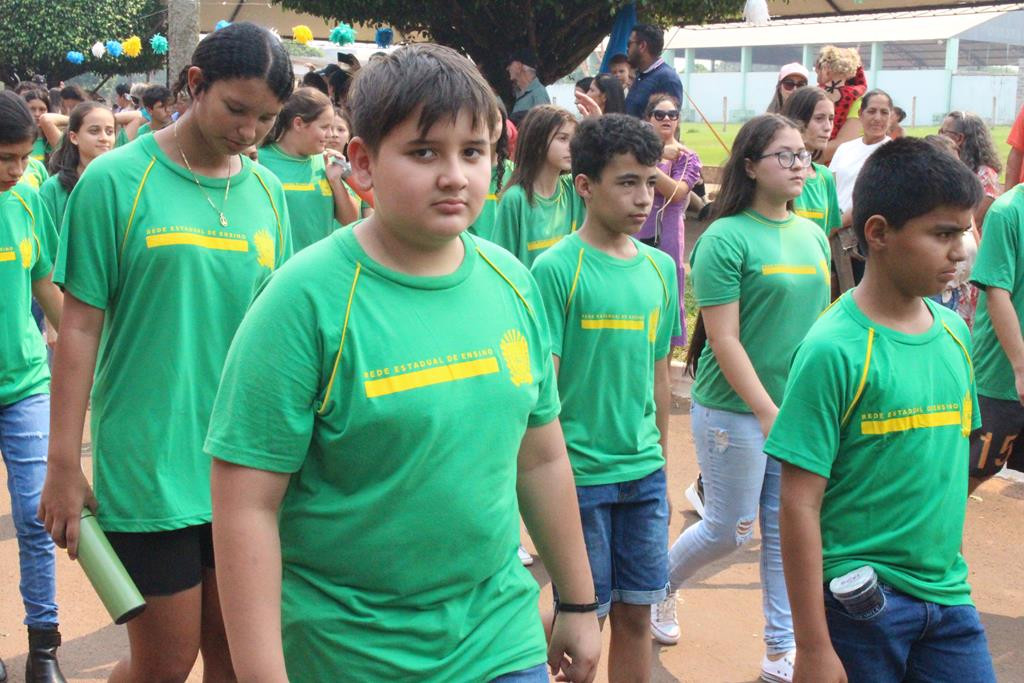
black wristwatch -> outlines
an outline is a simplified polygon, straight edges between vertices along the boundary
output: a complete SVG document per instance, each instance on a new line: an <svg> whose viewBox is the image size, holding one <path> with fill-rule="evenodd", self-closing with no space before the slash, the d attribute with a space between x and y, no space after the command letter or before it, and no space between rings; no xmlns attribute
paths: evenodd
<svg viewBox="0 0 1024 683"><path fill-rule="evenodd" d="M556 611L570 613L585 613L598 611L597 610L600 604L595 593L595 602L585 604L577 603L567 603L559 601L556 606Z"/></svg>

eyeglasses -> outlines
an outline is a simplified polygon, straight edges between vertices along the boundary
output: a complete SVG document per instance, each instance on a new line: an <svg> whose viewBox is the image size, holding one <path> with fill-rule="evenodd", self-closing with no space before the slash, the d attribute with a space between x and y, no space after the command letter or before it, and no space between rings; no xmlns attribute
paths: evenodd
<svg viewBox="0 0 1024 683"><path fill-rule="evenodd" d="M938 132L939 135L944 136L953 140L958 141L964 139L964 134L950 129L941 128Z"/></svg>
<svg viewBox="0 0 1024 683"><path fill-rule="evenodd" d="M796 81L788 78L781 81L780 82L781 87L786 90L792 90L796 88L805 86L808 84L804 81Z"/></svg>
<svg viewBox="0 0 1024 683"><path fill-rule="evenodd" d="M812 156L810 151L803 149L798 152L793 152L789 150L784 150L773 153L763 154L755 159L760 160L770 157L776 157L781 168L785 169L789 169L793 167L798 158L802 165L807 165Z"/></svg>
<svg viewBox="0 0 1024 683"><path fill-rule="evenodd" d="M673 121L679 120L679 110L654 110L652 113L652 117L659 121L663 121L666 119Z"/></svg>

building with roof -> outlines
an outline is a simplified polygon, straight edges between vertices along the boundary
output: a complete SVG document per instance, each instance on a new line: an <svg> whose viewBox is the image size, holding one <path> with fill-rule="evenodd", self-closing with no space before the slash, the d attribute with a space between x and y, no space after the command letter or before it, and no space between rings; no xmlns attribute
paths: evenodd
<svg viewBox="0 0 1024 683"><path fill-rule="evenodd" d="M1024 97L1022 82L1024 59L1024 2L991 6L975 6L895 12L774 20L768 25L731 24L679 27L666 32L666 45L683 77L685 91L710 121L743 120L765 110L774 91L779 66L800 61L812 72L818 50L823 44L858 47L870 89L878 87L892 94L896 104L909 113L904 125L933 125L948 111L961 109L973 111L995 125L1012 122Z"/></svg>

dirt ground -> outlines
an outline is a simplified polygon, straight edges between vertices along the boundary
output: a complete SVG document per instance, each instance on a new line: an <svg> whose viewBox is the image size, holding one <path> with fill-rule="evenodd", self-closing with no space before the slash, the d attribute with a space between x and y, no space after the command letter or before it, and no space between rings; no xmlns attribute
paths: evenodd
<svg viewBox="0 0 1024 683"><path fill-rule="evenodd" d="M681 591L679 613L683 636L678 646L662 647L652 643L655 657L654 682L756 682L762 654L760 592L758 573L759 542L757 537L728 560L712 565ZM996 478L980 489L978 498L970 500L964 545L976 602L985 623L999 681L1024 681L1024 566L1020 537L1024 513L1024 482ZM125 629L112 624L79 567L60 554L58 562L58 595L64 644L60 651L61 666L70 681L105 681L118 658L128 649ZM23 681L26 642L18 583L17 549L8 496L0 496L0 581L5 588L0 594L0 656L6 661L12 683ZM669 488L673 505L672 538L697 519L682 494L697 472L685 402L679 402L671 421L671 455L669 467ZM550 607L551 594L542 564L538 561L532 571L542 586L542 608ZM201 681L200 661L188 681ZM603 665L599 680L606 681Z"/></svg>

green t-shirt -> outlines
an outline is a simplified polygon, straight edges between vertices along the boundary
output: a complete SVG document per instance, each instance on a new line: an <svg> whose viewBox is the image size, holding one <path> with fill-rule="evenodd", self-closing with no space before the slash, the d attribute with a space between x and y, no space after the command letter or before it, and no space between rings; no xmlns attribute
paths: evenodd
<svg viewBox="0 0 1024 683"><path fill-rule="evenodd" d="M862 314L851 294L846 294L814 324L795 356L786 395L764 450L771 456L828 479L820 512L825 581L870 564L884 583L919 599L946 605L971 604L968 568L960 552L967 499L969 433L981 425L970 359L970 335L965 323L953 311L926 300L935 322L927 332L911 336L879 325Z"/></svg>
<svg viewBox="0 0 1024 683"><path fill-rule="evenodd" d="M717 220L698 238L690 257L692 281L698 304L703 307L739 302L740 341L751 361L759 379L776 405L781 403L793 351L830 300L830 251L825 233L812 222L794 215L783 221L773 221L748 210L742 213ZM697 402L706 407L741 413L751 413L750 409L728 383L711 349L707 344L700 355L692 395Z"/></svg>
<svg viewBox="0 0 1024 683"><path fill-rule="evenodd" d="M53 268L52 253L58 240L52 222L37 192L22 183L0 194L0 287L3 303L0 310L0 407L12 404L30 396L48 392L49 373L45 343L31 312L32 283L49 275Z"/></svg>
<svg viewBox="0 0 1024 683"><path fill-rule="evenodd" d="M216 389L230 341L258 285L292 253L287 208L278 180L242 156L242 170L231 178L231 189L224 213L230 225L222 227L207 197L220 209L227 180L199 177L203 192L187 170L169 160L151 135L135 142L102 155L86 168L70 197L65 215L54 280L78 299L105 312L92 393L92 432L95 493L100 502L99 517L104 530L132 532L171 530L210 521L209 460L202 450Z"/></svg>
<svg viewBox="0 0 1024 683"><path fill-rule="evenodd" d="M62 225L63 219L69 196L69 194L60 182L58 175L54 175L45 180L39 190L39 194L43 201L55 226L59 230Z"/></svg>
<svg viewBox="0 0 1024 683"><path fill-rule="evenodd" d="M839 207L835 180L832 171L825 166L815 163L812 165L817 176L807 178L802 192L794 201L794 212L799 216L809 219L818 225L827 235L834 229L842 226L842 213Z"/></svg>
<svg viewBox="0 0 1024 683"><path fill-rule="evenodd" d="M33 189L38 191L49 176L45 166L42 162L30 157L28 163L26 170L19 181L22 184L27 185Z"/></svg>
<svg viewBox="0 0 1024 683"><path fill-rule="evenodd" d="M508 185L498 201L491 240L513 253L521 262L530 267L538 255L581 226L585 215L585 205L575 189L571 175L561 175L555 194L546 198L535 193L533 206L528 203L524 189L518 185Z"/></svg>
<svg viewBox="0 0 1024 683"><path fill-rule="evenodd" d="M545 662L545 643L537 608L538 586L516 557L520 524L516 494L517 453L526 429L556 420L559 401L541 301L528 271L497 246L463 232L466 258L453 274L439 277L415 277L389 270L367 256L352 230L345 228L303 251L272 277L247 314L231 347L205 447L211 456L240 465L292 475L278 515L283 565L282 626L286 661L291 681L336 681L341 670L352 681L483 681Z"/></svg>
<svg viewBox="0 0 1024 683"><path fill-rule="evenodd" d="M532 269L544 301L553 354L560 357L558 384L562 403L561 422L577 486L603 485L640 479L665 465L659 440L654 399L654 362L668 356L672 336L680 334L676 266L669 255L633 240L639 253L630 260L616 258L585 242L578 234L571 234L539 257Z"/></svg>
<svg viewBox="0 0 1024 683"><path fill-rule="evenodd" d="M115 147L119 147L129 143L131 141L128 136L127 132L124 126L119 126L115 141Z"/></svg>
<svg viewBox="0 0 1024 683"><path fill-rule="evenodd" d="M35 139L30 157L30 159L39 162L41 164L45 163L46 158L52 151L52 147L44 137L40 136Z"/></svg>
<svg viewBox="0 0 1024 683"><path fill-rule="evenodd" d="M293 247L297 252L327 236L339 227L334 217L334 201L332 189L327 180L323 155L319 154L303 157L297 157L286 153L276 144L271 144L259 149L259 163L274 173L282 183L289 208L289 214L291 218Z"/></svg>
<svg viewBox="0 0 1024 683"><path fill-rule="evenodd" d="M137 130L136 134L135 139L138 139L153 132L151 125L148 121L147 123L141 125Z"/></svg>
<svg viewBox="0 0 1024 683"><path fill-rule="evenodd" d="M978 393L989 398L1018 401L1012 367L994 331L988 308L986 287L995 287L1008 291L1024 333L1024 187L1018 185L995 200L986 214L983 226L983 235L970 279L980 290L974 327L974 360L977 377Z"/></svg>
<svg viewBox="0 0 1024 683"><path fill-rule="evenodd" d="M492 172L490 187L480 214L468 230L473 234L491 240L494 228L498 199L498 191L497 184L499 167L495 166ZM507 187L514 168L513 161L505 160L503 166L504 170L502 179L503 187Z"/></svg>

